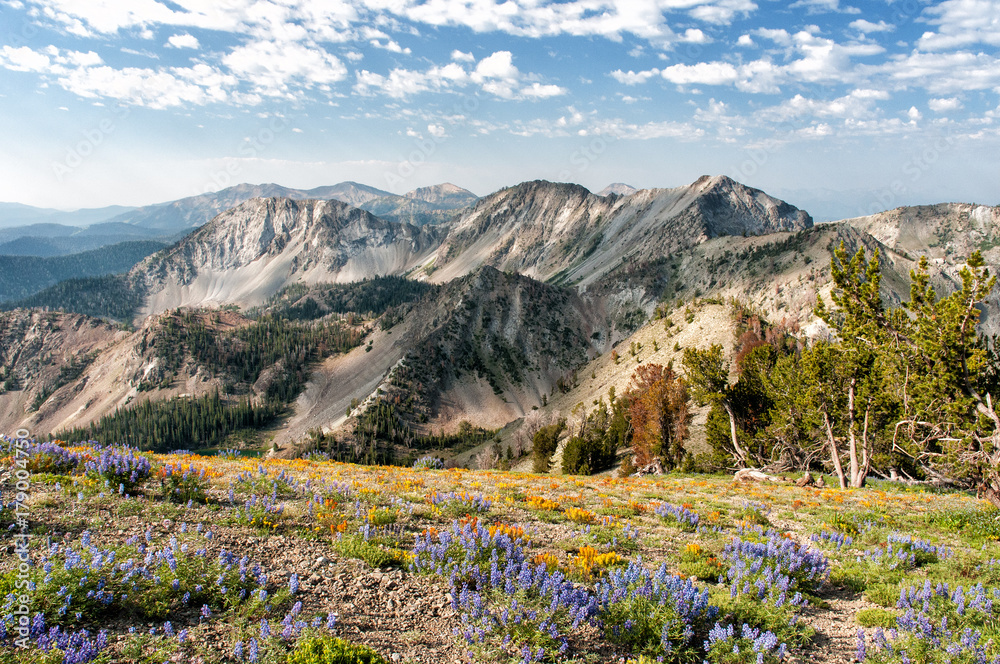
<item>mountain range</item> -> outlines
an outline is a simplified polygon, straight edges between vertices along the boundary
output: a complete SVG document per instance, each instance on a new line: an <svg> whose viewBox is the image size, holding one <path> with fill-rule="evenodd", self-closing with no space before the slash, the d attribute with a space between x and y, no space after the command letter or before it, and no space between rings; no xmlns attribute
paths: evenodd
<svg viewBox="0 0 1000 664"><path fill-rule="evenodd" d="M908 297L908 275L921 254L930 256L935 286L942 292L955 287L959 266L972 250L980 249L993 269L1000 267L1000 208L956 203L909 208L819 225L804 210L723 176L703 177L686 186L634 191L616 184L599 196L578 185L533 180L476 199L437 223L413 223L414 217L383 217L347 202L278 196L255 197L237 203L170 246L144 258L122 277L66 282L23 302L109 315L101 303L118 302L129 329L75 313L41 313L20 309L0 315L0 378L10 382L0 399L0 426L52 433L143 403L216 392L262 400L281 364L246 379L244 386L194 352L178 356L164 375L164 354L149 339L180 324L176 310L220 312L197 324L198 335L228 335L277 318L307 327L338 320L365 336L361 344L345 353L323 354L310 364L284 413L260 435L285 448L322 429L351 440L368 413L389 407L406 436L455 429L461 421L498 428L536 409L568 408L599 398L595 386L625 385L636 362L609 361L616 348L653 346L666 362L672 357L659 319L699 298L738 299L773 319L787 318L811 334L823 333L812 312L817 297L830 291L829 252L840 243L882 252L884 298L896 302ZM717 339L731 347L728 329L717 315L708 331L692 314L684 339ZM457 188L441 187L400 198L440 206L471 195ZM998 301L994 295L983 317L983 331L1000 332ZM356 204L371 207L384 197L352 184Z"/></svg>
<svg viewBox="0 0 1000 664"><path fill-rule="evenodd" d="M355 182L345 182L306 190L285 187L274 184L242 184L165 203L133 208L117 206L72 212L64 212L8 203L0 203L0 255L14 255L48 257L94 249L124 241L149 240L172 243L226 210L252 198L287 198L295 200L338 200L370 211L388 220L404 221L418 225L436 223L448 219L451 213L474 202L478 198L469 191L448 183L418 189L399 195Z"/></svg>

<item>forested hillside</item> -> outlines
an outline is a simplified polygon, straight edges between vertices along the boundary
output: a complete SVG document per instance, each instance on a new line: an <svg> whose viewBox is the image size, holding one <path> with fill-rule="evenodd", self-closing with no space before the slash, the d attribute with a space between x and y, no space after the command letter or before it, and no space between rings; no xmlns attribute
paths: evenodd
<svg viewBox="0 0 1000 664"><path fill-rule="evenodd" d="M202 397L143 402L121 408L86 427L56 433L64 439L98 439L162 451L172 449L214 447L230 441L235 434L256 442L260 428L271 424L298 395L306 381L312 364L332 354L344 352L359 344L365 331L338 319L309 323L298 323L271 316L234 327L223 326L217 314L205 312L171 313L140 333L136 343L138 353L151 355L153 360L133 382L139 392L170 388L182 372L186 375L196 374L222 385L221 389Z"/></svg>
<svg viewBox="0 0 1000 664"><path fill-rule="evenodd" d="M165 247L164 243L153 241L129 241L71 255L42 258L34 256L20 256L0 255L0 303L7 303L27 298L61 281L128 272L139 261Z"/></svg>

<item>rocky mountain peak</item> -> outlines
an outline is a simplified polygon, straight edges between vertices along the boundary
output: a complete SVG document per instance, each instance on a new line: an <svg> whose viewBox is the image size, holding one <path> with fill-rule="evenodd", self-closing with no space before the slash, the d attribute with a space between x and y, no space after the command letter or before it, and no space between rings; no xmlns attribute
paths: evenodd
<svg viewBox="0 0 1000 664"><path fill-rule="evenodd" d="M442 183L442 184L418 188L403 195L405 198L422 201L429 203L439 203L445 201L452 203L459 203L464 199L466 205L470 204L479 198L470 191L451 183Z"/></svg>
<svg viewBox="0 0 1000 664"><path fill-rule="evenodd" d="M722 235L762 235L777 232L798 231L813 227L813 219L808 213L782 200L773 197L760 190L742 184L724 175L700 177L689 187L699 193L694 203L697 211L704 221L706 234L710 237Z"/></svg>
<svg viewBox="0 0 1000 664"><path fill-rule="evenodd" d="M603 197L614 194L615 195L627 196L636 193L639 189L625 183L617 182L609 185L597 193L597 195Z"/></svg>

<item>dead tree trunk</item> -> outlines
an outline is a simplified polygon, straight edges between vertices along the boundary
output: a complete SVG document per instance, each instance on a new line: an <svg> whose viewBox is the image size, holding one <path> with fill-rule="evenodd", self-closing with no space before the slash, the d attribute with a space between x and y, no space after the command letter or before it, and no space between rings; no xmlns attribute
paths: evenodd
<svg viewBox="0 0 1000 664"><path fill-rule="evenodd" d="M748 463L748 454L738 442L738 438L736 420L735 414L729 401L723 401L722 404L729 418L731 437L731 441L739 463L745 468Z"/></svg>
<svg viewBox="0 0 1000 664"><path fill-rule="evenodd" d="M833 432L828 413L824 413L824 421L828 437L828 441L830 448L831 459L838 478L839 484L841 489L847 489L847 484L845 478L844 471L841 462L839 452Z"/></svg>

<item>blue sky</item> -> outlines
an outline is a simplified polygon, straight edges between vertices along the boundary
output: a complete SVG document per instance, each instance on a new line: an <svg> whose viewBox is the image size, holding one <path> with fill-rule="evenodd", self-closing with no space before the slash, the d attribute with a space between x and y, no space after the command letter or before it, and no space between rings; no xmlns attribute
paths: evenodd
<svg viewBox="0 0 1000 664"><path fill-rule="evenodd" d="M821 218L846 217L901 205L954 200L1000 204L1000 0L886 1L800 0L791 3L766 0L505 0L161 0L0 0L0 200L63 208L160 202L242 182L270 182L305 188L352 179L398 193L447 180L481 194L535 178L578 182L594 190L618 180L643 188L688 184L702 174L724 174L787 199Z"/></svg>

